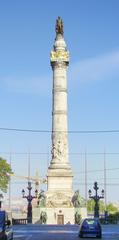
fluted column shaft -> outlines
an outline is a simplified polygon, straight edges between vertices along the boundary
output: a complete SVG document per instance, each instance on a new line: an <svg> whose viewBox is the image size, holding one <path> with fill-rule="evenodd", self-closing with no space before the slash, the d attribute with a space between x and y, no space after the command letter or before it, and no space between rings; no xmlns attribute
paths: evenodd
<svg viewBox="0 0 119 240"><path fill-rule="evenodd" d="M52 159L51 164L57 164L62 168L66 165L68 164L68 136L67 132L68 128L67 119L67 66L68 64L64 62L56 63L57 62L53 63L52 62L53 76L53 97L52 116Z"/></svg>

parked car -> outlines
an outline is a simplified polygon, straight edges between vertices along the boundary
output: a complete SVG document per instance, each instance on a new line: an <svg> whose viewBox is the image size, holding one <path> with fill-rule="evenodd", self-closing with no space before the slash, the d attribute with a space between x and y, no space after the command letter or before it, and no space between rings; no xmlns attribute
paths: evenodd
<svg viewBox="0 0 119 240"><path fill-rule="evenodd" d="M0 211L0 240L13 240L13 234L12 221L12 217L10 211L9 213L5 211Z"/></svg>
<svg viewBox="0 0 119 240"><path fill-rule="evenodd" d="M91 237L102 238L102 230L100 222L97 218L87 218L83 220L82 221L80 225L79 236L80 238L87 237Z"/></svg>

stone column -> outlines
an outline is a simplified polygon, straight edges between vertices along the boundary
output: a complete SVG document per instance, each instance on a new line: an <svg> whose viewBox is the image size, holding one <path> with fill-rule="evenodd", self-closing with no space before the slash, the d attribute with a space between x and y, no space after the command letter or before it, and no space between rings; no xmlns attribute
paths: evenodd
<svg viewBox="0 0 119 240"><path fill-rule="evenodd" d="M54 50L51 54L51 64L53 71L53 93L52 120L52 158L50 166L50 168L69 168L68 151L68 137L67 130L68 132L67 119L67 68L69 61L69 55L66 49L66 45L64 41L62 34L58 34L55 41Z"/></svg>
<svg viewBox="0 0 119 240"><path fill-rule="evenodd" d="M64 191L65 190L72 192L72 177L73 177L71 168L69 163L68 152L68 134L67 111L67 69L69 62L69 53L67 49L63 34L63 25L62 20L58 17L56 24L56 36L54 44L53 51L51 51L51 57L50 55L51 64L53 72L53 80L52 103L52 150L51 148L52 157L49 168L48 169L48 190L51 189L55 189L56 190L60 189Z"/></svg>

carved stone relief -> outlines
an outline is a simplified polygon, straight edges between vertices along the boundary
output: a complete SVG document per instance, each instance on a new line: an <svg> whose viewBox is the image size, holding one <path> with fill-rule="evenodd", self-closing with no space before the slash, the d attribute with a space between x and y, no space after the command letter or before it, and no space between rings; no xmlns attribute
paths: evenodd
<svg viewBox="0 0 119 240"><path fill-rule="evenodd" d="M47 198L46 202L46 206L49 207L62 207L60 206L65 207L72 207L73 205L71 199L72 198L68 196L63 193L59 192L57 193L56 193L53 195Z"/></svg>

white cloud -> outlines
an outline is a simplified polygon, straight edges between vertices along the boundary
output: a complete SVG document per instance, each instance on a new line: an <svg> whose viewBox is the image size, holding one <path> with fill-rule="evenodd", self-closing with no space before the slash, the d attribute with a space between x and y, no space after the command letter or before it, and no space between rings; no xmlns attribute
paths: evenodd
<svg viewBox="0 0 119 240"><path fill-rule="evenodd" d="M108 80L112 79L113 81L113 78L118 76L119 78L119 51L115 51L104 55L102 55L91 58L85 59L76 63L72 65L71 69L69 72L69 76L72 82L76 81L85 83L86 82L95 81Z"/></svg>
<svg viewBox="0 0 119 240"><path fill-rule="evenodd" d="M50 92L51 88L50 83L51 85L51 81L50 76L38 76L40 77L35 77L30 79L30 78L28 79L13 77L2 78L1 81L3 85L3 86L7 87L8 92L9 91L21 93L35 94L46 95Z"/></svg>
<svg viewBox="0 0 119 240"><path fill-rule="evenodd" d="M118 51L114 51L110 53L103 55L97 56L92 58L88 58L73 64L69 68L69 73L68 77L71 85L72 87L76 87L78 83L83 83L95 81L101 81L113 79L116 77L119 77L119 49ZM30 78L27 77L27 79L23 78L15 77L8 77L0 79L0 84L1 84L9 91L23 93L44 95L45 96L51 93L52 83L52 74L53 73L42 76L41 76Z"/></svg>

